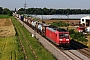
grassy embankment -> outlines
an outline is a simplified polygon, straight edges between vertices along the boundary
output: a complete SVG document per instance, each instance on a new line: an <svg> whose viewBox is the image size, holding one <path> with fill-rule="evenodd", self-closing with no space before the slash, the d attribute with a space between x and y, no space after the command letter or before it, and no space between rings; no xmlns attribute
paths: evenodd
<svg viewBox="0 0 90 60"><path fill-rule="evenodd" d="M28 60L36 60L34 59L41 60L55 60L55 58L50 54L52 53L50 53L45 49L43 47L38 41L37 39L31 37L31 35L19 22L14 18L12 18L13 24L15 25L17 33L20 38L20 40L21 40L23 45L26 52L26 53ZM31 49L30 49L28 45L30 45L35 53L36 57L37 55L37 58L35 58L34 54L33 54ZM25 40L29 41L28 42L27 44ZM25 36L27 38L24 38ZM24 37L23 36L24 34Z"/></svg>

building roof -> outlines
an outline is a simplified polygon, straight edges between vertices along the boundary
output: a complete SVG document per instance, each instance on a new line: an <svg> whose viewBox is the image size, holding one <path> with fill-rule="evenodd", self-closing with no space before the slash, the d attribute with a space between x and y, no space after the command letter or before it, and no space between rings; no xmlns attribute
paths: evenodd
<svg viewBox="0 0 90 60"><path fill-rule="evenodd" d="M55 18L60 19L81 19L81 18L86 16L90 16L90 14L74 14L70 15L30 15L30 16L39 18L44 20L45 19L51 19Z"/></svg>
<svg viewBox="0 0 90 60"><path fill-rule="evenodd" d="M82 17L81 19L90 19L90 16L84 16L86 17Z"/></svg>

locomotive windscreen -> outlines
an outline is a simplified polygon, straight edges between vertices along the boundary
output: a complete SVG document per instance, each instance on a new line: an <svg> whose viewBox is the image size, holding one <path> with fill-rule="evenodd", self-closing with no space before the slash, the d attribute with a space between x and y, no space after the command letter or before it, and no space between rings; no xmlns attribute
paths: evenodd
<svg viewBox="0 0 90 60"><path fill-rule="evenodd" d="M61 33L59 35L60 38L69 38L69 34L65 34Z"/></svg>
<svg viewBox="0 0 90 60"><path fill-rule="evenodd" d="M58 28L57 31L62 32L66 32L68 31L62 28Z"/></svg>

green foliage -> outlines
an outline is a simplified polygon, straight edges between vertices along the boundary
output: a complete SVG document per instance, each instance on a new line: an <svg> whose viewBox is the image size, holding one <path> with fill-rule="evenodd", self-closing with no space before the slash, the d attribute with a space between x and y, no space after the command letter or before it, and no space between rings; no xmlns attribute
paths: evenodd
<svg viewBox="0 0 90 60"><path fill-rule="evenodd" d="M24 56L21 46L19 44L21 43L18 41L18 37L16 36L10 36L12 37L8 37L2 38L4 37L0 38L0 60L24 60ZM0 15L0 18L10 18L10 16L6 15Z"/></svg>
<svg viewBox="0 0 90 60"><path fill-rule="evenodd" d="M8 11L8 15L11 16L12 16L12 11Z"/></svg>
<svg viewBox="0 0 90 60"><path fill-rule="evenodd" d="M9 9L5 8L2 10L2 14L8 14Z"/></svg>
<svg viewBox="0 0 90 60"><path fill-rule="evenodd" d="M85 37L79 37L78 40L83 42L87 42L89 40L85 39Z"/></svg>
<svg viewBox="0 0 90 60"><path fill-rule="evenodd" d="M4 10L1 6L0 8L0 14L2 14L12 16L12 10L11 12L8 8L4 8Z"/></svg>
<svg viewBox="0 0 90 60"><path fill-rule="evenodd" d="M90 9L86 10L88 9L49 9L45 7L43 8L30 8L26 9L26 12L29 14L33 14L42 15L48 15L59 14L63 14L61 15L66 14L64 15L73 14L89 14L90 13ZM25 12L25 9L24 8L20 8L18 11L19 13L23 13L24 10Z"/></svg>
<svg viewBox="0 0 90 60"><path fill-rule="evenodd" d="M71 33L69 34L74 34L76 32L72 29L68 31Z"/></svg>
<svg viewBox="0 0 90 60"><path fill-rule="evenodd" d="M72 29L73 30L69 30L71 38L77 40L77 41L86 42L88 41L82 33L76 32Z"/></svg>
<svg viewBox="0 0 90 60"><path fill-rule="evenodd" d="M0 14L2 14L2 10L3 10L1 6L0 8Z"/></svg>
<svg viewBox="0 0 90 60"><path fill-rule="evenodd" d="M65 27L69 26L69 24L64 22L60 22L62 21L58 22L54 22L50 25L58 26L56 27L60 27L67 26Z"/></svg>

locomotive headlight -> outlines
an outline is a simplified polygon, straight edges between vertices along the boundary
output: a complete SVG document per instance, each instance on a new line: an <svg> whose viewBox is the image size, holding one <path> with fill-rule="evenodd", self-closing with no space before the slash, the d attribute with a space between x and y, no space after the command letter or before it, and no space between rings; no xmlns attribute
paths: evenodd
<svg viewBox="0 0 90 60"><path fill-rule="evenodd" d="M60 39L61 42L63 39Z"/></svg>
<svg viewBox="0 0 90 60"><path fill-rule="evenodd" d="M69 41L69 39L66 39L66 41Z"/></svg>

